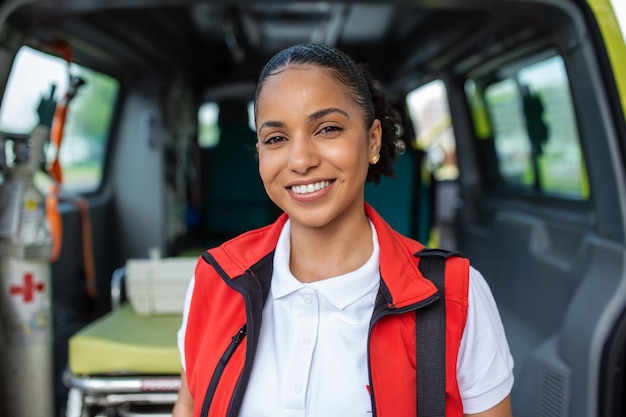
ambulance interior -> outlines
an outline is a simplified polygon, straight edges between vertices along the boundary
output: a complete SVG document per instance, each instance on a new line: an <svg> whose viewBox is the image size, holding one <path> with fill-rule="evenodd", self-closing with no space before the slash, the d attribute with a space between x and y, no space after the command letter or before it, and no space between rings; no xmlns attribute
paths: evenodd
<svg viewBox="0 0 626 417"><path fill-rule="evenodd" d="M239 233L272 222L281 212L267 197L257 173L254 124L250 113L257 77L264 63L279 49L302 41L335 45L368 66L402 116L401 132L407 148L396 164L397 178L366 185L366 200L397 230L426 244L461 251L484 274L498 303L515 361L514 415L518 417L551 416L614 416L626 413L624 398L626 189L623 184L626 130L618 77L609 56L626 51L609 2L597 0L593 8L583 0L472 0L238 2L150 0L74 1L0 0L0 194L5 200L19 164L35 164L34 183L44 196L56 196L56 259L44 259L51 269L49 291L29 283L33 298L49 296L51 343L50 378L40 377L56 416L168 416L176 396L180 363L176 342L184 292L199 253ZM37 401L16 395L14 365L1 361L0 403L12 410L25 410ZM13 282L5 267L0 305L3 321L11 308L26 308L26 281ZM21 219L3 208L0 262L17 256L5 248L29 246L15 240ZM5 349L16 349L15 332L0 321L0 341ZM27 161L39 142L44 156ZM62 132L57 131L63 104L66 110ZM605 44L607 32L616 43Z"/></svg>

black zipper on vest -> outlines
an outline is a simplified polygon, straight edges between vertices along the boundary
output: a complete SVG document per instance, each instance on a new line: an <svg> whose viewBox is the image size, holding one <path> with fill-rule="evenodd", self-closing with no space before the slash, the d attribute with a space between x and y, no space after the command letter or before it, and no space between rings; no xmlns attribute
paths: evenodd
<svg viewBox="0 0 626 417"><path fill-rule="evenodd" d="M256 342L258 341L260 326L255 318L256 314L249 314L255 309L253 305L258 304L258 314L262 314L263 305L262 300L259 302L252 301L257 297L251 297L251 291L246 291L242 293L246 307L248 323L247 332L248 339L246 349L247 347L246 359L244 362L244 367L241 373L238 381L233 391L230 403L227 412L227 416L232 417L238 416L241 408L243 399L249 379L251 373L253 360L256 355ZM255 274L252 270L246 270L244 274L250 278L247 282L255 284L255 288L259 294L264 293Z"/></svg>
<svg viewBox="0 0 626 417"><path fill-rule="evenodd" d="M258 339L264 302L269 292L273 252L271 252L245 272L242 276L232 279L225 272L209 252L204 252L202 256L204 261L211 265L224 280L226 284L241 294L243 298L246 312L246 323L232 339L231 343L222 356L211 379L202 405L201 416L206 417L208 414L215 391L224 371L226 364L239 345L246 339L246 358L244 362L244 367L233 392L227 412L227 416L237 416L239 411L252 368L252 364L256 351L256 343ZM253 271L254 267L259 272L264 272L259 275Z"/></svg>
<svg viewBox="0 0 626 417"><path fill-rule="evenodd" d="M431 296L419 302L399 309L387 307L386 303L380 304L376 303L375 308L370 321L370 326L368 334L367 355L369 380L370 388L369 390L371 399L372 413L372 417L376 417L377 411L376 413L375 395L374 386L372 378L370 362L370 339L372 330L375 324L381 319L386 316L395 315L417 310L431 304L440 298L439 293L436 293ZM384 291L386 289L380 288Z"/></svg>
<svg viewBox="0 0 626 417"><path fill-rule="evenodd" d="M218 383L229 360L237 348L244 339L247 334L247 325L245 322L237 333L231 338L231 342L224 352L217 365L214 373L212 377L204 399L201 412L201 416L208 416L208 412Z"/></svg>

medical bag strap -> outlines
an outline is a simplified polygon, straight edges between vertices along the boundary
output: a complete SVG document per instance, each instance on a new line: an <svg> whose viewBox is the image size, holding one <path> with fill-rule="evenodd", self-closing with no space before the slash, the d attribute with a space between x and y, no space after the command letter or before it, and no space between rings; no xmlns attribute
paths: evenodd
<svg viewBox="0 0 626 417"><path fill-rule="evenodd" d="M444 283L446 258L458 255L453 252L437 249L429 249L425 248L414 255L420 258L418 267L422 275L431 281L439 289L439 300L423 308L416 310L416 362L417 384L417 417L445 417L446 379L446 317Z"/></svg>

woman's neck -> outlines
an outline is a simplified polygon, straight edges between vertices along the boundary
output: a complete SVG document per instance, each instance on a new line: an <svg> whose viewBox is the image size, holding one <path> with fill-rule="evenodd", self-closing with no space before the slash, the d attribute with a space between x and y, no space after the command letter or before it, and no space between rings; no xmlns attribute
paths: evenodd
<svg viewBox="0 0 626 417"><path fill-rule="evenodd" d="M373 249L371 227L367 218L363 212L363 216L339 225L335 224L320 228L307 228L292 224L290 240L291 244L290 263L290 270L295 277L302 282L313 282L341 275L355 270L365 264L370 257Z"/></svg>

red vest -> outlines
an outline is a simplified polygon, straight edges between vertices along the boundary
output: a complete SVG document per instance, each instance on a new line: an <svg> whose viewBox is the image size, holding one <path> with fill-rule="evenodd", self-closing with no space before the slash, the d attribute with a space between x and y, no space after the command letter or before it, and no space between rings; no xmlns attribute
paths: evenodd
<svg viewBox="0 0 626 417"><path fill-rule="evenodd" d="M185 343L187 382L194 401L194 416L237 416L252 368L260 329L263 306L269 292L274 248L287 217L283 214L275 223L264 228L248 232L204 253L195 269L195 285L188 318ZM379 417L416 416L416 311L430 298L436 296L437 289L432 282L422 276L417 267L419 260L414 254L424 248L421 244L394 231L367 203L364 209L377 230L380 248L380 264L381 284L373 314L369 342L370 391L373 415ZM465 258L451 257L446 262L445 275L446 340L446 416L451 417L464 415L456 377L456 367L458 351L466 320L469 277L469 263Z"/></svg>

